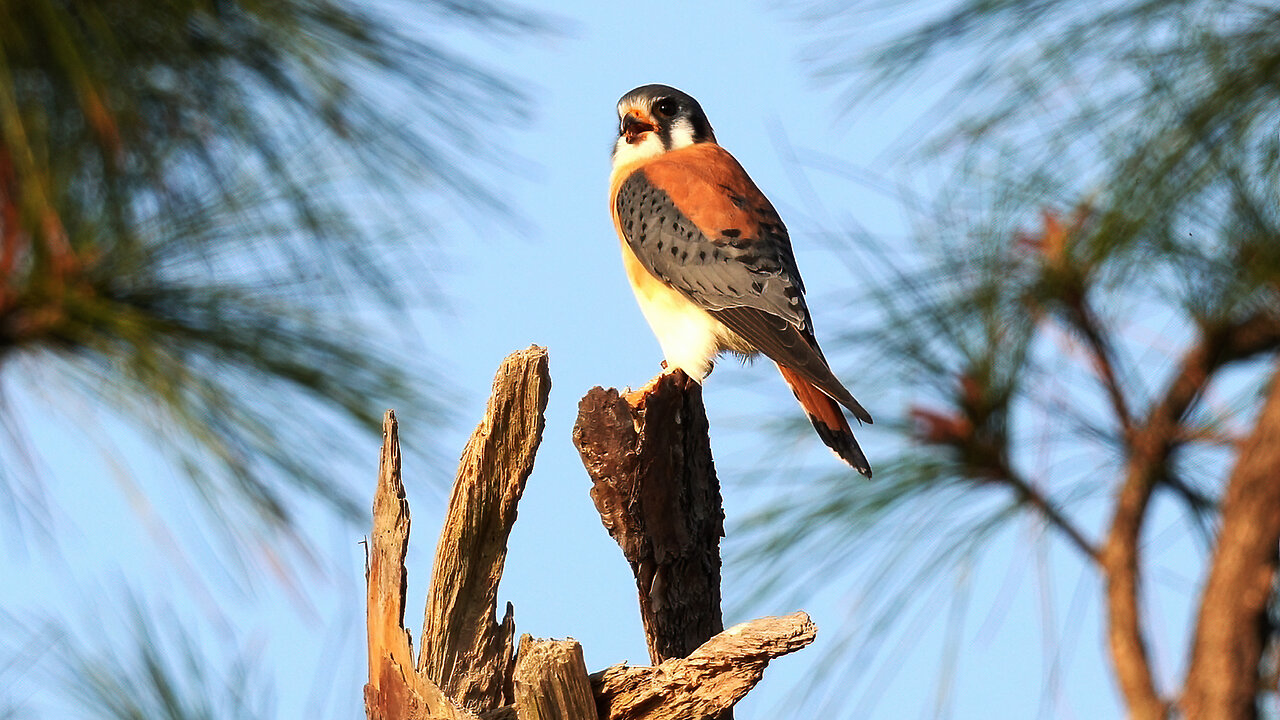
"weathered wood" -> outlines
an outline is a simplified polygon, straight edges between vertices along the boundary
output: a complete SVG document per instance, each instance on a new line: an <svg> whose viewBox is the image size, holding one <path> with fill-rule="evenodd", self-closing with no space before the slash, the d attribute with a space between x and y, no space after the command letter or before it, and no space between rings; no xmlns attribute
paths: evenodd
<svg viewBox="0 0 1280 720"><path fill-rule="evenodd" d="M544 430L544 415L551 385L545 348L534 346L509 356L497 371L486 413L463 451L446 518L437 547L425 614L418 670L464 707L479 712L510 703L514 624L510 603L501 624L496 621L496 599L506 554L508 536Z"/></svg>
<svg viewBox="0 0 1280 720"><path fill-rule="evenodd" d="M476 716L460 708L446 697L437 685L415 672L410 636L403 626L406 586L406 573L403 562L407 548L410 525L409 510L401 477L401 462L395 413L389 410L385 415L379 477L373 505L373 532L369 542L369 560L367 570L367 618L369 677L364 693L367 719L372 720L423 720L428 717L452 720L475 720Z"/></svg>
<svg viewBox="0 0 1280 720"><path fill-rule="evenodd" d="M572 639L562 640L536 639L526 633L521 639L514 677L515 707L518 720L597 720L596 703L579 643Z"/></svg>
<svg viewBox="0 0 1280 720"><path fill-rule="evenodd" d="M423 650L415 670L409 633L403 628L409 512L400 473L400 456L394 412L387 412L367 576L370 680L364 691L369 720L592 720L666 720L726 717L731 707L757 682L770 659L811 643L816 630L805 614L763 619L737 626L685 651L681 645L719 625L719 543L722 513L698 385L680 373L660 377L652 390L634 396L635 404L597 388L583 402L574 436L596 484L592 492L603 519L636 570L652 654L679 653L682 657L644 668L616 666L589 678L577 642L522 639L520 658L513 658L511 608L501 624L495 621L496 592L505 559L506 543L542 432L550 384L545 350L536 347L510 356L499 370L486 414L464 451L436 557L424 625Z"/></svg>
<svg viewBox="0 0 1280 720"><path fill-rule="evenodd" d="M642 616L652 663L686 656L722 629L719 540L723 535L723 513L720 492L709 445L707 421L701 398L701 386L681 371L664 374L643 391L624 398L617 391L594 388L582 399L572 437L593 482L591 494L606 529L620 546L636 578Z"/></svg>
<svg viewBox="0 0 1280 720"><path fill-rule="evenodd" d="M757 683L770 660L809 645L816 636L816 627L805 613L799 612L787 616L762 618L735 626L715 636L685 658L668 660L655 667L629 667L623 663L591 676L593 688L597 698L599 717L603 720L703 720L717 717L731 708Z"/></svg>

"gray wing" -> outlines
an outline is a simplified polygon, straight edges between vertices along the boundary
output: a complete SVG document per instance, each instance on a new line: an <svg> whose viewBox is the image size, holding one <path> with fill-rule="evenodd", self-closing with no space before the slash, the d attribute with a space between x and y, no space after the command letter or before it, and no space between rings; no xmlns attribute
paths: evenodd
<svg viewBox="0 0 1280 720"><path fill-rule="evenodd" d="M649 272L704 309L767 357L807 378L865 423L872 419L831 372L814 337L810 315L803 297L803 283L797 268L785 226L769 204L751 204L724 188L701 188L697 196L733 205L720 214L728 227L719 228L711 238L682 213L667 193L650 182L642 170L632 173L619 188L616 208L622 233L635 256Z"/></svg>

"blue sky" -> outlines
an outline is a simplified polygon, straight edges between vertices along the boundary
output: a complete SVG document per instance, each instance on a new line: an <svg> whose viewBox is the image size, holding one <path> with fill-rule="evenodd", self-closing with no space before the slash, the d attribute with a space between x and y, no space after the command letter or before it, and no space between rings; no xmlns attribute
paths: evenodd
<svg viewBox="0 0 1280 720"><path fill-rule="evenodd" d="M843 114L836 90L818 82L801 58L821 38L817 30L759 3L653 1L645 4L562 2L553 10L569 23L565 36L523 42L451 37L454 47L527 86L533 104L520 127L493 129L495 144L513 153L507 168L483 165L478 169L516 213L521 231L501 221L452 221L434 231L443 241L438 279L452 306L447 312L415 307L401 326L369 328L387 338L407 331L431 346L459 400L456 425L434 438L448 459L457 455L482 410L494 370L505 355L534 343L549 347L553 385L545 438L513 532L500 602L513 601L518 632L581 640L591 671L620 661L647 662L631 575L589 501L589 481L569 440L578 400L591 386L640 386L658 371L660 352L629 292L607 210L606 187L618 96L637 85L662 81L698 97L723 144L740 160L787 220L821 340L835 310L863 291L858 278L830 249L832 229L856 226L907 247L911 221L899 199L876 186L789 165L785 149L826 153L876 177L922 184L946 171L902 163L913 129L943 89L932 83ZM121 579L134 580L146 602L190 626L214 653L250 652L276 676L279 717L358 717L364 673L361 531L335 523L315 507L303 512L312 549L280 553L280 571L211 574L216 548L188 542L178 551L164 549L165 523L202 527L196 504L142 438L105 410L81 407L95 430L70 437L39 436L54 483L47 492L63 539L61 560L34 549L4 557L0 604L11 611L44 611L79 619L86 631L116 632ZM1038 529L1025 523L1006 535L981 564L956 574L953 586L974 588L958 633L959 662L941 682L949 586L928 589L936 615L912 618L912 647L887 646L824 687L832 702L866 718L1119 717L1097 617L1097 586L1060 547L1039 543ZM742 483L758 463L785 461L809 468L835 462L814 436L782 457L766 457L761 438L775 418L800 409L768 363L740 369L729 363L709 378L705 395L731 529L736 518L786 492ZM820 626L818 644L776 664L739 709L738 718L808 717L791 711L792 694L841 643L841 628L868 621L855 579L864 559L849 558L850 581L813 591L800 604ZM407 625L416 634L449 473L408 462L404 475L414 518ZM860 385L855 366L840 371L872 415L889 414L887 389ZM371 492L378 450L352 442L352 483ZM57 428L39 386L7 389L22 411ZM726 603L737 607L753 586L753 571L739 563L725 576ZM890 452L888 434L872 429L859 434L873 465ZM106 437L127 449L128 466L110 467L92 449ZM40 705L39 676L17 673L16 693ZM759 605L728 622L799 609ZM1186 607L1161 608L1162 621L1178 627ZM101 593L103 613L87 618L83 601ZM1064 641L1061 655L1044 651L1045 635ZM1178 658L1179 647L1155 647L1157 657Z"/></svg>

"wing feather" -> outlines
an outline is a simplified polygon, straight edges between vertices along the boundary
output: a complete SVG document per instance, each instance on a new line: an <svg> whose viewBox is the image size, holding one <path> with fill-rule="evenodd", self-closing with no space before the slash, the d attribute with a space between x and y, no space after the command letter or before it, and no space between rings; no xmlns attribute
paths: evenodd
<svg viewBox="0 0 1280 720"><path fill-rule="evenodd" d="M847 408L858 420L869 424L873 422L870 415L833 374L816 344L799 329L778 317L749 306L709 310L711 315L752 344L763 354L811 383L834 400Z"/></svg>
<svg viewBox="0 0 1280 720"><path fill-rule="evenodd" d="M786 242L785 230L779 223L777 229L754 227L760 237L745 237L748 216L724 218L726 227L708 233L684 213L668 193L650 181L644 171L637 171L623 182L617 196L618 221L624 236L633 253L650 272L707 308L724 308L749 303L801 326L807 326L809 321L793 259L780 249Z"/></svg>
<svg viewBox="0 0 1280 720"><path fill-rule="evenodd" d="M623 178L616 193L615 216L628 247L647 271L707 311L754 349L799 374L852 412L861 421L871 423L871 417L831 372L813 335L811 318L803 297L803 287L786 229L777 213L732 156L717 145L705 143L666 153Z"/></svg>

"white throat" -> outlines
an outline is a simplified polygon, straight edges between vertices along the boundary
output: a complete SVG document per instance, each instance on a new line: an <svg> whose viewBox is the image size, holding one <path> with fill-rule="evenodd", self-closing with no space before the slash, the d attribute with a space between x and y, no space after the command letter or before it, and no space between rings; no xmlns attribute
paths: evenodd
<svg viewBox="0 0 1280 720"><path fill-rule="evenodd" d="M647 132L634 144L628 143L626 137L622 136L617 139L613 156L613 165L614 169L626 166L655 157L667 151L656 132Z"/></svg>
<svg viewBox="0 0 1280 720"><path fill-rule="evenodd" d="M671 143L671 148L664 147L661 139L656 132L645 132L635 144L628 143L626 136L621 136L617 139L613 156L613 165L615 169L653 158L670 150L677 150L694 144L694 130L692 125L686 118L680 118L672 124L669 135Z"/></svg>

